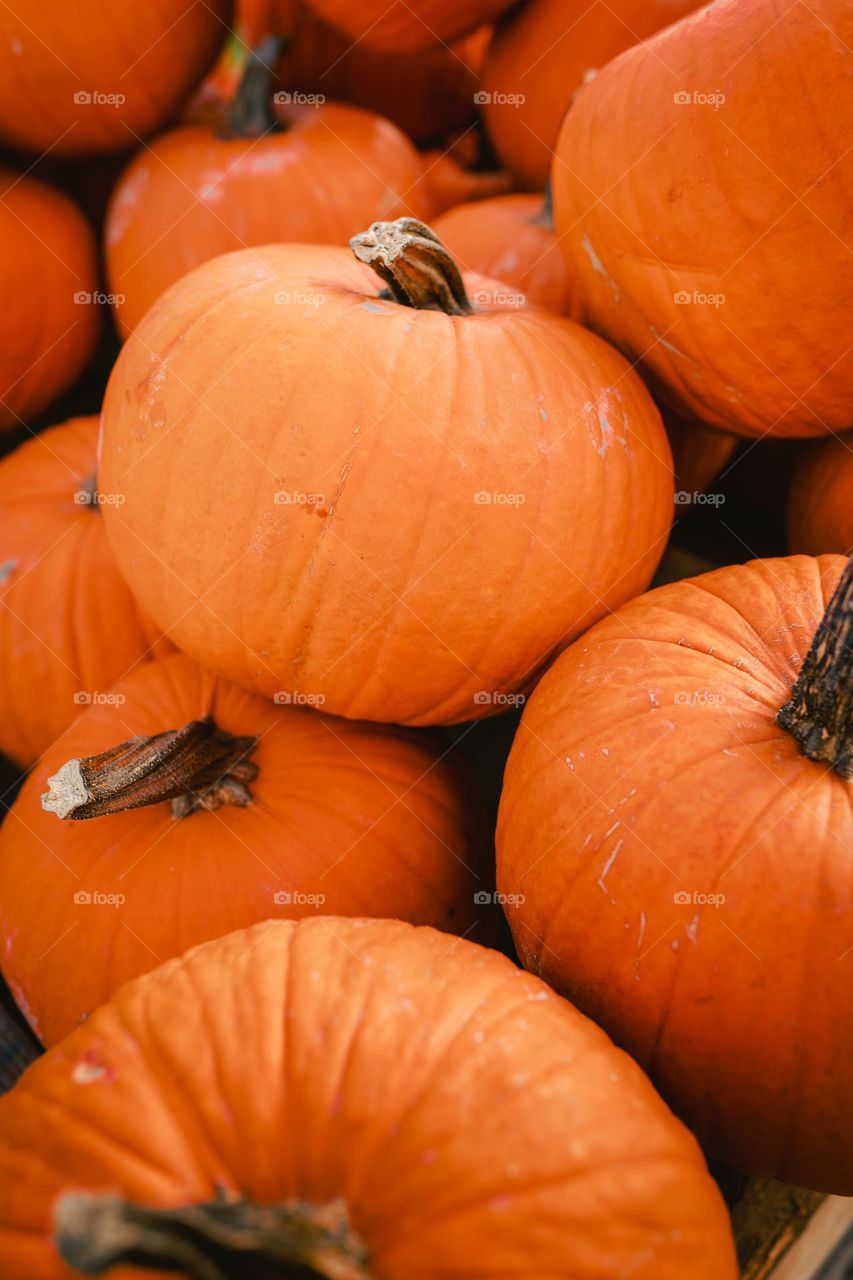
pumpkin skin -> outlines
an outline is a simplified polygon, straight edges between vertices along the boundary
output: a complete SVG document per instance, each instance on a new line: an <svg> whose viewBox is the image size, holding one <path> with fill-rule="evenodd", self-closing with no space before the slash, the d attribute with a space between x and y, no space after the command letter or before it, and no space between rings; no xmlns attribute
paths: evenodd
<svg viewBox="0 0 853 1280"><path fill-rule="evenodd" d="M587 73L599 69L624 50L701 6L701 0L612 0L587 6L562 0L533 0L512 10L497 27L483 71L482 88L485 98L483 116L495 152L525 190L542 190L548 181L560 127L573 97ZM506 102L505 96L521 95L523 102Z"/></svg>
<svg viewBox="0 0 853 1280"><path fill-rule="evenodd" d="M4 301L0 323L0 429L20 424L36 416L69 387L92 355L99 331L99 308L92 302L75 301L80 292L91 296L97 288L96 240L85 219L68 197L40 182L0 166L0 288Z"/></svg>
<svg viewBox="0 0 853 1280"><path fill-rule="evenodd" d="M423 164L411 143L389 121L355 107L328 102L318 107L293 103L277 108L289 127L258 138L219 138L212 129L188 125L165 134L132 161L110 201L105 227L105 251L110 290L122 299L117 305L117 323L122 335L131 331L170 284L200 264L227 251L284 240L316 243L345 241L375 219L410 213L420 217L429 211L428 192L418 184Z"/></svg>
<svg viewBox="0 0 853 1280"><path fill-rule="evenodd" d="M147 317L119 356L106 393L102 453L103 484L126 500L105 513L111 547L136 597L186 653L268 697L281 688L321 694L330 713L407 724L452 723L497 713L567 639L647 584L666 539L672 500L669 450L657 412L641 382L611 348L583 329L539 309L498 308L459 317L381 299L380 279L343 249L314 246L269 246L216 259L177 284ZM469 293L506 293L498 283L469 276ZM251 346L223 368L223 354L251 334Z"/></svg>
<svg viewBox="0 0 853 1280"><path fill-rule="evenodd" d="M617 58L579 92L560 133L553 173L556 231L577 272L582 315L640 365L654 388L685 415L742 435L809 436L849 427L853 379L853 355L847 348L847 298L853 294L853 265L843 245L853 167L841 140L853 131L847 48L853 40L853 9L834 0L786 8L777 0L712 4Z"/></svg>
<svg viewBox="0 0 853 1280"><path fill-rule="evenodd" d="M440 46L411 53L383 53L352 41L305 6L294 2L279 6L279 31L290 39L278 70L282 89L322 95L372 110L393 122L418 144L437 142L474 121L480 69L491 32L486 27L449 47Z"/></svg>
<svg viewBox="0 0 853 1280"><path fill-rule="evenodd" d="M736 1270L727 1214L694 1141L668 1111L637 1067L595 1025L500 954L435 931L392 921L327 919L264 923L205 945L126 986L81 1028L29 1069L0 1106L0 1262L5 1273L35 1280L71 1280L50 1239L57 1196L69 1189L113 1190L146 1205L168 1207L213 1200L217 1187L266 1205L291 1200L318 1205L343 1197L353 1227L366 1246L370 1273L387 1279L514 1276L566 1280L630 1274L636 1280L735 1280ZM142 1273L120 1268L116 1278Z"/></svg>
<svg viewBox="0 0 853 1280"><path fill-rule="evenodd" d="M528 301L561 314L568 312L571 298L570 274L547 216L543 212L543 195L518 193L500 196L474 204L463 204L435 219L433 225L435 232L464 269L505 281L519 290Z"/></svg>
<svg viewBox="0 0 853 1280"><path fill-rule="evenodd" d="M143 659L172 651L172 647L143 615L114 565L98 503L91 503L88 487L95 472L99 419L93 416L71 420L27 441L0 462L0 751L20 766L29 767L57 738L86 703L102 694Z"/></svg>
<svg viewBox="0 0 853 1280"><path fill-rule="evenodd" d="M177 654L141 668L115 687L108 702L90 706L43 757L25 784L0 831L0 888L4 975L37 1035L52 1044L129 979L194 945L265 918L325 914L385 914L482 937L476 891L489 888L472 789L428 739L403 730L338 721L300 705L277 705L241 690ZM198 811L176 820L166 802L82 821L61 820L40 806L46 782L67 760L85 758L132 738L178 728L208 713L223 732L262 739L252 758L259 768L248 807L227 804L213 812ZM75 902L79 891L126 897L123 905Z"/></svg>
<svg viewBox="0 0 853 1280"><path fill-rule="evenodd" d="M853 554L853 436L848 434L810 445L798 462L790 491L788 511L788 541L791 551L817 555L829 552Z"/></svg>
<svg viewBox="0 0 853 1280"><path fill-rule="evenodd" d="M466 202L481 201L508 193L512 187L511 177L503 171L487 171L473 169L449 152L433 150L423 153L423 172L419 182L427 193L427 199L435 216ZM433 222L438 220L434 215Z"/></svg>
<svg viewBox="0 0 853 1280"><path fill-rule="evenodd" d="M0 139L11 146L33 152L49 150L58 157L126 149L163 124L176 110L205 71L227 32L228 0L153 0L143 5L104 5L101 0L78 0L71 8L58 0L27 0L26 6L3 6L0 12ZM82 104L76 95L89 95Z"/></svg>
<svg viewBox="0 0 853 1280"><path fill-rule="evenodd" d="M367 48L387 52L405 53L447 45L489 23L510 4L512 0L391 0L390 4L377 0L361 0L357 6L338 0L309 0L309 7L324 20Z"/></svg>
<svg viewBox="0 0 853 1280"><path fill-rule="evenodd" d="M703 494L727 466L738 446L740 440L736 436L681 419L673 414L667 414L664 420L673 455L676 493L676 515L685 514L685 508L696 494Z"/></svg>
<svg viewBox="0 0 853 1280"><path fill-rule="evenodd" d="M731 566L650 592L603 621L560 657L539 685L524 712L506 772L497 833L499 891L525 897L507 910L522 962L572 999L633 1055L711 1155L737 1168L843 1194L853 1191L853 1118L850 1113L853 1049L849 1016L853 823L850 782L800 753L796 740L776 723L845 561L839 557L795 557Z"/></svg>

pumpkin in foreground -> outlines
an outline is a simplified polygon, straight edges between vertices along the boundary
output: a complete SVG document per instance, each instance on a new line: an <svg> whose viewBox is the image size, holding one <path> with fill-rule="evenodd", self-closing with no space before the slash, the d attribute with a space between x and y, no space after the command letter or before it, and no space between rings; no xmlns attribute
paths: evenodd
<svg viewBox="0 0 853 1280"><path fill-rule="evenodd" d="M849 344L849 299L853 294L853 261L845 244L853 161L846 141L853 132L853 96L849 92L853 8L844 0L823 0L780 7L776 0L726 0L703 8L618 57L578 92L560 133L552 174L558 239L572 261L584 317L646 371L654 387L687 416L742 435L808 436L849 428L853 383L853 351Z"/></svg>
<svg viewBox="0 0 853 1280"><path fill-rule="evenodd" d="M361 263L341 248L288 245L223 256L178 283L149 315L118 357L105 397L101 466L104 487L126 499L105 513L111 547L135 595L182 649L198 660L265 694L293 688L325 698L324 709L337 715L415 724L465 721L505 709L508 694L529 685L553 653L607 610L645 588L662 551L673 510L670 453L659 415L640 380L610 347L583 329L544 311L497 303L472 308L468 298L501 292L494 282L461 277L451 257L422 223L379 223L353 242Z"/></svg>
<svg viewBox="0 0 853 1280"><path fill-rule="evenodd" d="M471 203L465 203L449 210L434 220L433 229L461 269L503 281L519 291L528 302L545 307L559 314L569 314L571 298L570 272L555 238L551 207L550 195L515 193Z"/></svg>
<svg viewBox="0 0 853 1280"><path fill-rule="evenodd" d="M143 4L104 4L102 0L76 0L72 8L57 0L26 0L26 4L0 5L0 138L4 143L30 152L69 156L129 149L174 114L206 69L227 32L228 0L148 0Z"/></svg>
<svg viewBox="0 0 853 1280"><path fill-rule="evenodd" d="M29 767L57 738L84 706L98 699L143 659L168 653L172 647L142 615L113 562L100 512L112 496L98 492L95 474L99 419L92 416L69 420L24 443L0 462L0 751L20 766Z"/></svg>
<svg viewBox="0 0 853 1280"><path fill-rule="evenodd" d="M853 667L853 565L838 557L794 557L732 566L650 592L601 622L557 660L526 707L507 769L498 825L498 889L513 896L507 912L523 963L565 993L633 1054L711 1155L738 1168L841 1194L853 1193L853 1025L850 1018L853 899Z"/></svg>
<svg viewBox="0 0 853 1280"><path fill-rule="evenodd" d="M853 432L808 446L798 461L789 496L787 519L788 543L791 551L816 555L832 552L853 555Z"/></svg>
<svg viewBox="0 0 853 1280"><path fill-rule="evenodd" d="M492 879L470 781L429 737L399 729L337 721L300 704L299 694L281 694L279 704L254 696L198 667L181 654L145 665L77 719L29 777L0 829L0 919L4 975L35 1032L44 1043L54 1043L127 980L194 945L269 917L327 914L393 916L491 941L495 907L478 905L476 894L490 891Z"/></svg>
<svg viewBox="0 0 853 1280"><path fill-rule="evenodd" d="M122 335L131 331L168 286L198 265L225 252L278 241L343 242L376 218L429 213L429 195L422 181L423 162L409 139L388 120L357 107L335 102L308 104L292 101L273 104L271 65L276 61L277 41L265 40L247 61L243 78L217 125L186 125L165 133L133 158L113 193L105 222L105 252L110 291L118 297L117 322Z"/></svg>
<svg viewBox="0 0 853 1280"><path fill-rule="evenodd" d="M99 331L99 310L94 296L98 281L95 238L83 215L66 195L37 180L0 166L0 289L4 301L0 316L0 429L20 425L36 417L72 384L93 353Z"/></svg>
<svg viewBox="0 0 853 1280"><path fill-rule="evenodd" d="M527 1277L579 1280L630 1275L635 1280L734 1280L736 1272L727 1214L694 1140L670 1113L641 1072L594 1024L503 956L463 940L398 922L324 918L298 922L266 922L206 945L126 986L84 1026L35 1064L0 1103L0 1271L29 1280L71 1280L64 1261L89 1275L131 1261L141 1274L246 1277L251 1255L259 1274L303 1274L337 1280Z"/></svg>

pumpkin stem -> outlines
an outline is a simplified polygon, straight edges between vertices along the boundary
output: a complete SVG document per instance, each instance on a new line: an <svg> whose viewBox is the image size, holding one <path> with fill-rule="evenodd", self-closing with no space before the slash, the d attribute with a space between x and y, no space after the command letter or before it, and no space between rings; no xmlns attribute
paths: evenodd
<svg viewBox="0 0 853 1280"><path fill-rule="evenodd" d="M393 301L416 309L437 310L453 316L471 315L473 311L459 269L448 251L429 227L414 218L402 217L393 222L375 222L369 230L351 238L350 245L357 259L370 266L388 284Z"/></svg>
<svg viewBox="0 0 853 1280"><path fill-rule="evenodd" d="M222 139L252 139L259 138L272 131L281 131L284 127L273 109L272 90L275 74L275 67L285 43L280 37L268 36L261 40L247 56L241 79L231 101L225 105L219 135Z"/></svg>
<svg viewBox="0 0 853 1280"><path fill-rule="evenodd" d="M102 753L83 759L70 759L48 781L49 790L41 797L42 807L63 819L86 819L171 800L173 817L182 818L197 809L214 810L227 803L246 807L252 798L247 784L256 778L259 767L249 759L259 740L249 737L236 737L220 731L210 717L190 722L181 729L167 731L145 738L136 736Z"/></svg>
<svg viewBox="0 0 853 1280"><path fill-rule="evenodd" d="M89 506L98 512L99 506L97 499L97 477L95 472L92 473L79 481L75 496L75 502L81 505Z"/></svg>
<svg viewBox="0 0 853 1280"><path fill-rule="evenodd" d="M262 1207L247 1199L225 1199L173 1209L154 1209L136 1205L116 1195L65 1193L55 1205L54 1234L58 1253L68 1265L87 1276L99 1276L119 1265L181 1272L196 1280L368 1280L366 1248L350 1226L344 1203L340 1200L318 1207L294 1201Z"/></svg>
<svg viewBox="0 0 853 1280"><path fill-rule="evenodd" d="M802 752L812 760L828 762L836 773L846 779L853 777L853 555L847 563L817 631L793 689L790 701L783 706L777 716L777 723L796 739Z"/></svg>

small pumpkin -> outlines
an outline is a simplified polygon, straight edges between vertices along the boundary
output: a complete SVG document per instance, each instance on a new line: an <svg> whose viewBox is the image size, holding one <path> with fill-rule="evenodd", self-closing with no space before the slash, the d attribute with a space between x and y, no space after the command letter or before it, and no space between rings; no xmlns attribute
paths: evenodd
<svg viewBox="0 0 853 1280"><path fill-rule="evenodd" d="M306 706L299 689L281 691L277 703L252 695L198 667L182 654L144 665L86 710L43 757L21 790L0 831L0 911L4 975L41 1041L53 1044L128 979L198 943L266 918L327 914L394 916L478 937L495 910L481 908L474 895L489 891L477 815L466 781L436 744L409 731L337 721Z"/></svg>
<svg viewBox="0 0 853 1280"><path fill-rule="evenodd" d="M434 231L463 269L501 280L519 290L526 300L561 314L569 313L571 298L570 272L554 236L550 196L517 193L457 206L433 221Z"/></svg>
<svg viewBox="0 0 853 1280"><path fill-rule="evenodd" d="M541 310L496 302L473 307L454 261L428 228L412 219L376 224L352 243L359 262L342 248L279 245L218 258L178 283L149 315L119 357L106 392L102 449L103 485L126 499L105 513L111 546L135 596L186 653L263 694L294 686L323 696L331 713L411 724L452 723L502 711L570 637L647 584L666 539L673 508L669 451L659 416L642 383L615 352L588 331ZM494 282L468 277L470 297L502 291Z"/></svg>
<svg viewBox="0 0 853 1280"><path fill-rule="evenodd" d="M591 1022L503 956L464 940L396 921L327 919L266 922L207 944L127 985L83 1026L35 1064L0 1103L0 1267L5 1275L60 1280L79 1274L173 1275L243 1280L250 1274L350 1280L509 1276L532 1280L631 1275L634 1280L733 1280L737 1273L727 1212L693 1139L672 1116L637 1067Z"/></svg>
<svg viewBox="0 0 853 1280"><path fill-rule="evenodd" d="M377 51L362 42L356 43L296 0L280 5L276 33L287 36L284 55L278 69L282 89L319 95L365 107L392 121L419 145L440 142L455 131L467 127L475 118L479 73L490 36L490 28L483 28L448 46L442 45L407 53Z"/></svg>
<svg viewBox="0 0 853 1280"><path fill-rule="evenodd" d="M512 181L509 174L501 170L474 168L467 156L457 154L457 148L428 150L422 154L423 171L418 183L427 193L426 199L435 216L464 203L483 200L508 193L512 188Z"/></svg>
<svg viewBox="0 0 853 1280"><path fill-rule="evenodd" d="M61 0L27 0L26 5L0 5L0 141L17 148L38 153L49 150L56 156L75 156L130 148L170 118L205 71L227 31L228 1L220 0L151 0L139 5L106 5L100 0L77 0L71 9Z"/></svg>
<svg viewBox="0 0 853 1280"><path fill-rule="evenodd" d="M507 766L498 825L498 881L523 963L571 998L636 1058L712 1156L740 1169L842 1194L853 1193L853 1028L850 1013L853 900L853 665L853 562L833 556L752 561L660 588L623 606L559 657L526 706Z"/></svg>
<svg viewBox="0 0 853 1280"><path fill-rule="evenodd" d="M692 502L707 491L713 482L727 467L738 447L739 440L737 436L685 420L673 413L666 413L664 421L673 454L676 494L676 515L683 515Z"/></svg>
<svg viewBox="0 0 853 1280"><path fill-rule="evenodd" d="M27 441L0 462L0 751L19 765L27 768L48 748L85 705L100 696L144 658L168 652L172 648L141 612L114 564L100 512L113 495L98 492L95 475L99 419L93 416L71 420Z"/></svg>
<svg viewBox="0 0 853 1280"><path fill-rule="evenodd" d="M853 97L849 91L853 6L833 0L779 9L776 0L735 0L707 6L615 59L578 93L560 134L553 170L557 235L575 270L582 316L642 367L655 390L686 416L744 436L809 436L849 428L853 381L853 348L849 347L849 297L853 295L853 260L845 244L853 161L845 140L853 131Z"/></svg>
<svg viewBox="0 0 853 1280"><path fill-rule="evenodd" d="M551 164L563 118L584 78L595 73L625 49L700 7L702 0L616 0L588 5L567 4L565 0L531 0L510 10L498 25L491 43L482 76L483 115L493 147L500 160L525 189L535 191L544 188L551 174Z"/></svg>
<svg viewBox="0 0 853 1280"><path fill-rule="evenodd" d="M789 547L792 551L816 555L831 552L853 554L853 435L847 434L809 445L797 463L790 491L787 522Z"/></svg>
<svg viewBox="0 0 853 1280"><path fill-rule="evenodd" d="M348 238L373 218L429 211L428 192L419 182L424 165L411 142L390 122L357 107L329 102L315 105L294 101L273 102L271 77L278 47L275 40L264 40L246 64L240 86L218 126L188 125L164 134L134 158L114 191L105 222L105 251L110 290L117 296L117 324L126 335L170 284L199 264L228 251L275 241L335 242Z"/></svg>
<svg viewBox="0 0 853 1280"><path fill-rule="evenodd" d="M0 290L4 299L0 321L0 429L25 423L37 416L71 385L93 353L99 329L99 313L94 296L97 288L96 248L93 233L80 212L67 196L41 182L0 166Z"/></svg>
<svg viewBox="0 0 853 1280"><path fill-rule="evenodd" d="M389 0L362 0L356 5L339 0L308 0L309 6L323 19L355 42L363 44L367 48L386 52L405 53L448 45L487 24L508 7L512 0Z"/></svg>

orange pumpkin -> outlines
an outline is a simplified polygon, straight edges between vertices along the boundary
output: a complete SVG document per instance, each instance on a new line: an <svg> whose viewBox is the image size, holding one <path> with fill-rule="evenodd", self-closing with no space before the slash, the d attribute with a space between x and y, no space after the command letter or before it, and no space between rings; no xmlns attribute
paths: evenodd
<svg viewBox="0 0 853 1280"><path fill-rule="evenodd" d="M227 251L284 240L320 243L347 239L373 218L428 211L428 194L421 185L422 162L411 142L388 121L354 106L281 101L276 108L280 128L273 123L269 65L275 43L264 42L259 57L249 63L244 79L220 129L191 124L163 135L133 160L115 190L105 221L106 262L111 291L118 297L117 323L122 334L130 332L169 285L199 264Z"/></svg>
<svg viewBox="0 0 853 1280"><path fill-rule="evenodd" d="M797 464L790 493L788 509L788 542L792 551L818 555L826 552L853 553L853 435L848 434L810 445Z"/></svg>
<svg viewBox="0 0 853 1280"><path fill-rule="evenodd" d="M438 746L411 731L339 721L302 705L299 690L281 691L278 704L252 695L198 667L181 654L141 667L80 717L41 759L0 828L0 889L4 976L43 1043L53 1043L112 994L122 983L194 945L265 918L324 914L393 916L479 937L495 911L476 902L475 893L489 891L472 791Z"/></svg>
<svg viewBox="0 0 853 1280"><path fill-rule="evenodd" d="M776 0L732 0L708 6L611 62L578 94L560 135L553 171L557 234L573 265L584 317L642 367L659 393L688 416L742 435L808 436L849 427L853 382L848 300L853 294L853 261L844 243L853 173L853 153L844 152L853 127L849 48L853 40L853 6L829 0L780 8Z"/></svg>
<svg viewBox="0 0 853 1280"><path fill-rule="evenodd" d="M26 0L26 4L0 5L0 140L19 149L65 156L126 149L163 124L174 113L206 69L226 33L230 6L226 0L150 0L143 4L104 5L103 0L77 0L70 6L62 0Z"/></svg>
<svg viewBox="0 0 853 1280"><path fill-rule="evenodd" d="M103 695L115 682L146 657L167 652L171 647L142 615L113 562L100 512L113 495L98 492L95 482L98 417L73 419L28 441L0 463L0 751L20 765L28 768L57 738L83 706Z"/></svg>
<svg viewBox="0 0 853 1280"><path fill-rule="evenodd" d="M573 999L637 1059L712 1156L738 1168L844 1194L853 1193L853 1025L850 1018L853 899L853 685L849 653L853 622L853 566L839 557L794 557L732 566L652 591L601 622L557 660L526 707L507 767L498 828L498 889L510 897L508 915L523 963Z"/></svg>
<svg viewBox="0 0 853 1280"><path fill-rule="evenodd" d="M362 0L356 5L340 0L308 0L309 6L325 21L336 27L353 41L362 44L367 48L388 52L404 53L447 45L489 23L510 4L513 0L389 0Z"/></svg>
<svg viewBox="0 0 853 1280"><path fill-rule="evenodd" d="M452 255L464 269L504 281L519 291L527 301L560 313L568 313L571 297L570 274L554 235L549 197L521 193L500 196L474 204L461 204L433 221L434 230Z"/></svg>
<svg viewBox="0 0 853 1280"><path fill-rule="evenodd" d="M4 303L0 317L0 429L33 419L71 385L93 353L99 329L99 312L96 304L97 274L95 238L79 210L65 195L36 180L0 167L0 284Z"/></svg>
<svg viewBox="0 0 853 1280"><path fill-rule="evenodd" d="M676 514L683 515L686 507L707 491L731 460L739 444L738 437L682 419L672 413L665 415L664 420L673 455L676 493Z"/></svg>
<svg viewBox="0 0 853 1280"><path fill-rule="evenodd" d="M320 95L365 107L387 118L420 144L441 140L474 121L480 67L490 36L490 29L485 27L448 47L441 45L408 53L382 52L352 40L294 0L283 7L290 13L281 15L276 33L288 35L284 56L278 69L282 89Z"/></svg>
<svg viewBox="0 0 853 1280"><path fill-rule="evenodd" d="M82 1027L36 1063L0 1103L0 1267L4 1275L37 1280L70 1280L76 1275L309 1276L348 1280L507 1276L528 1280L629 1276L637 1280L734 1280L737 1272L726 1210L694 1141L668 1111L637 1067L596 1026L503 956L430 929L389 921L326 918L261 924L205 945L126 986Z"/></svg>
<svg viewBox="0 0 853 1280"><path fill-rule="evenodd" d="M624 50L701 6L702 0L609 0L605 3L580 4L559 0L531 0L512 9L497 27L482 74L483 113L490 139L501 162L526 190L541 190L548 181L560 126L574 94L588 74L599 69Z"/></svg>
<svg viewBox="0 0 853 1280"><path fill-rule="evenodd" d="M136 596L186 652L244 685L267 694L294 686L323 695L328 712L412 724L457 722L503 710L568 639L647 584L667 537L672 500L669 450L659 417L642 383L616 353L592 334L544 311L496 304L473 309L452 258L423 224L401 218L352 240L359 262L341 248L279 245L222 257L178 283L151 313L121 353L106 394L102 448L103 484L126 500L106 513L111 547ZM472 297L502 288L479 277L468 277Z"/></svg>
<svg viewBox="0 0 853 1280"><path fill-rule="evenodd" d="M427 151L422 155L423 171L418 185L426 192L426 200L436 216L465 202L480 201L508 193L512 188L512 179L504 171L473 168L458 157L452 149Z"/></svg>

